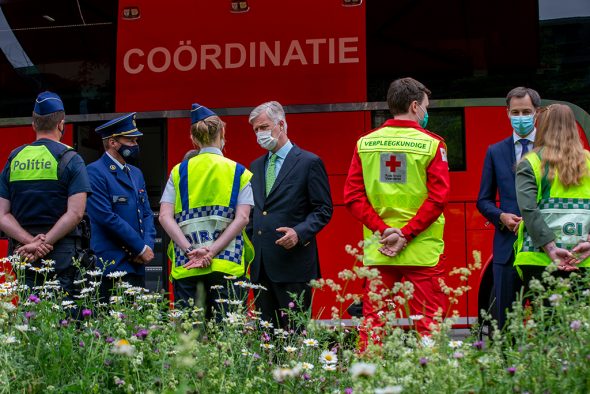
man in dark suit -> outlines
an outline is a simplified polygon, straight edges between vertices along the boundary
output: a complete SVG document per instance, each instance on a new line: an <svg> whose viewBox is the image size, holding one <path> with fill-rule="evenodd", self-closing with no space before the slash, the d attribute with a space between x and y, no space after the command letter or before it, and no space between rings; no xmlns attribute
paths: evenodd
<svg viewBox="0 0 590 394"><path fill-rule="evenodd" d="M261 285L267 290L258 290L256 306L262 313L262 320L274 322L276 327L288 328L291 324L283 309L293 309L301 296L300 310L307 311L311 305L311 290L308 282L321 276L315 235L331 220L333 209L327 173L322 161L317 155L303 150L290 142L287 136L287 124L283 108L276 100L259 105L251 113L249 119L261 147L269 151L251 164L253 174L252 183L255 204L247 230L255 250L255 257L251 267L251 278L253 282ZM296 293L299 298L293 299L288 293Z"/></svg>
<svg viewBox="0 0 590 394"><path fill-rule="evenodd" d="M495 228L493 251L493 276L498 326L502 330L506 320L506 309L510 307L522 284L513 266L514 258L513 245L516 239L515 233L521 220L516 198L515 181L515 170L516 164L526 153L532 149L536 131L534 124L535 116L541 100L539 94L533 89L522 87L516 87L509 92L506 99L507 105L507 114L513 129L511 136L488 147L484 163L477 205L478 210ZM499 208L496 204L496 195L499 195Z"/></svg>
<svg viewBox="0 0 590 394"><path fill-rule="evenodd" d="M134 286L144 287L145 265L155 257L153 252L155 233L153 214L149 204L144 178L140 169L127 163L139 154L138 137L144 135L136 128L134 112L110 121L95 130L102 138L105 151L102 157L87 167L93 193L88 202L87 210L90 218L92 234L91 245L104 269L103 281L100 292L101 298L106 300L110 296L114 280L112 272L117 271L127 272L123 280Z"/></svg>

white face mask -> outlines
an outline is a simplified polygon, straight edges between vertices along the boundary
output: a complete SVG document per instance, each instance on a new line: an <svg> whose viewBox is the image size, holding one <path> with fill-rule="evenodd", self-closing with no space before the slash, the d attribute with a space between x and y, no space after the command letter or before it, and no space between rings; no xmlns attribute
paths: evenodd
<svg viewBox="0 0 590 394"><path fill-rule="evenodd" d="M258 144L263 148L269 150L269 151L275 148L278 142L278 139L272 136L272 130L266 130L264 131L259 131L256 133L257 139Z"/></svg>
<svg viewBox="0 0 590 394"><path fill-rule="evenodd" d="M220 150L224 151L223 150L225 146L225 139L221 139L221 145Z"/></svg>

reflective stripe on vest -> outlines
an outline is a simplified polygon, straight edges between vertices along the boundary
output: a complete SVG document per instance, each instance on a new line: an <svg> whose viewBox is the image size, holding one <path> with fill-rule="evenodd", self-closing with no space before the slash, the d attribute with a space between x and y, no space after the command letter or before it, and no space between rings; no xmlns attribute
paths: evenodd
<svg viewBox="0 0 590 394"><path fill-rule="evenodd" d="M436 155L440 141L414 128L383 127L358 140L357 147L362 166L364 183L368 199L378 215L391 227L401 228L413 218L428 195L426 169ZM398 255L392 258L383 255L378 250L382 245L375 241L372 231L364 226L364 265L436 266L444 248L443 235L445 218L442 214L435 222L411 241Z"/></svg>
<svg viewBox="0 0 590 394"><path fill-rule="evenodd" d="M58 180L58 163L56 159L46 146L42 145L29 145L24 148L11 160L10 167L10 182L27 181Z"/></svg>
<svg viewBox="0 0 590 394"><path fill-rule="evenodd" d="M243 166L219 155L207 153L203 153L174 167L171 174L176 193L175 212L175 219L187 239L196 248L211 245L234 219L239 191L251 180L252 173ZM212 260L210 267L186 270L182 265L186 264L188 260L181 249L175 243L172 264L171 278L178 279L187 277L207 274L214 271L242 277L245 271L246 257L252 259L253 251L243 251L251 246L243 231L233 241Z"/></svg>
<svg viewBox="0 0 590 394"><path fill-rule="evenodd" d="M533 153L524 157L530 163L534 173L537 186L537 203L543 219L556 235L555 243L557 247L564 248L570 250L582 240L586 240L590 231L590 198L590 177L582 177L581 184L576 186L564 187L559 181L557 171L550 186L543 177L543 172L541 168L541 160L537 154ZM521 271L518 267L524 265L547 266L552 262L542 248L535 248L525 225L520 225L517 240L515 244L515 251L516 255L514 264L522 277ZM584 267L590 267L590 257L578 265ZM590 160L587 160L587 165L590 171Z"/></svg>

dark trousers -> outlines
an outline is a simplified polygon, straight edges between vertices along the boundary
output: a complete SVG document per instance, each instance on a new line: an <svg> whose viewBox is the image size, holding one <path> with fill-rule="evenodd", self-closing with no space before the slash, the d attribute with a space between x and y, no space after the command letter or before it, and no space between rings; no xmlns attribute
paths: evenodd
<svg viewBox="0 0 590 394"><path fill-rule="evenodd" d="M233 281L223 278L228 274L217 272L212 272L205 275L198 275L176 280L173 280L175 306L181 308L187 308L193 306L201 307L205 309L205 317L208 319L214 318L219 323L225 317L227 312L238 308L230 305L229 301L241 300L245 302L244 298L247 293L239 286L233 285Z"/></svg>
<svg viewBox="0 0 590 394"><path fill-rule="evenodd" d="M292 329L301 331L304 327L290 320L288 315L285 311L291 310L295 313L307 313L311 307L312 295L311 288L307 282L302 283L296 282L279 283L271 281L266 274L263 263L261 265L258 284L264 286L267 290L260 289L255 292L255 306L261 313L261 319L273 323L275 328ZM299 306L297 301L300 297L303 293L303 301ZM289 293L295 293L295 298L291 297Z"/></svg>
<svg viewBox="0 0 590 394"><path fill-rule="evenodd" d="M31 266L41 268L45 267L40 260L52 260L56 263L51 267L52 271L45 273L37 273L29 268L25 272L25 284L34 292L33 287L42 286L45 280L58 280L62 289L71 297L74 293L75 287L73 283L76 278L77 270L73 265L73 259L76 255L76 250L79 245L79 239L72 237L66 237L55 244L52 251L44 257L32 263ZM13 243L11 243L10 254L12 254L15 248Z"/></svg>
<svg viewBox="0 0 590 394"><path fill-rule="evenodd" d="M110 303L110 297L124 292L125 289L117 290L115 285L121 281L126 282L135 287L145 287L145 279L144 275L140 275L128 273L121 278L109 278L104 274L102 280L99 291L100 302Z"/></svg>
<svg viewBox="0 0 590 394"><path fill-rule="evenodd" d="M517 272L512 263L514 261L514 257L512 257L507 264L493 264L493 271L494 289L496 300L496 306L498 326L500 330L504 327L506 320L507 310L510 310L512 304L516 299L516 295L519 293L522 286L522 282Z"/></svg>

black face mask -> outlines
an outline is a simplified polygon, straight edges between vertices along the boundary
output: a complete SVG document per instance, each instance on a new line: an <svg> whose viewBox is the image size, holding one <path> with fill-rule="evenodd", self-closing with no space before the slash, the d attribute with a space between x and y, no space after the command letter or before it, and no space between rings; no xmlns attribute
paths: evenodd
<svg viewBox="0 0 590 394"><path fill-rule="evenodd" d="M140 145L126 145L121 143L121 147L116 151L127 161L129 159L133 160L137 160L140 151L139 146Z"/></svg>

